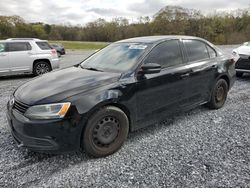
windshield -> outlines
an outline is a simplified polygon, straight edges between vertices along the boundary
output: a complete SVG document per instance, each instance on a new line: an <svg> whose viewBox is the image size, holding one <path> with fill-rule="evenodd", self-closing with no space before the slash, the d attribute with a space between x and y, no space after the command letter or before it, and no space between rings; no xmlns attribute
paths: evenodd
<svg viewBox="0 0 250 188"><path fill-rule="evenodd" d="M136 63L138 59L144 52L148 46L146 44L142 43L114 43L101 50L95 54L84 61L80 66L84 68L95 70L111 72L124 72L128 70L133 67Z"/></svg>

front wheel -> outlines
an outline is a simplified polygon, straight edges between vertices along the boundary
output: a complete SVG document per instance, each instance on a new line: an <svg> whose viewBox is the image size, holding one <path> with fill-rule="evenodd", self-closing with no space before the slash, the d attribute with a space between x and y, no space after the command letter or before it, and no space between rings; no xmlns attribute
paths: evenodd
<svg viewBox="0 0 250 188"><path fill-rule="evenodd" d="M92 116L89 120L85 128L83 135L83 146L86 152L90 154L95 157L103 157L111 154L117 151L122 145L126 139L128 134L129 128L129 122L128 118L124 112L120 109L116 107L112 106L108 106L101 109Z"/></svg>
<svg viewBox="0 0 250 188"><path fill-rule="evenodd" d="M228 86L227 82L223 79L219 79L216 83L212 91L211 97L209 103L208 101L208 106L212 109L217 109L221 108L224 104L227 98L228 90Z"/></svg>

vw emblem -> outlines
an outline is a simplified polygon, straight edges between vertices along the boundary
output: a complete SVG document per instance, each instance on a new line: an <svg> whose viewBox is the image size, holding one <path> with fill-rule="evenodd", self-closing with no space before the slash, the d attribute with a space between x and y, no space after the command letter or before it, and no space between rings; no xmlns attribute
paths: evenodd
<svg viewBox="0 0 250 188"><path fill-rule="evenodd" d="M11 107L12 106L13 106L15 102L15 100L16 99L12 98L9 103Z"/></svg>

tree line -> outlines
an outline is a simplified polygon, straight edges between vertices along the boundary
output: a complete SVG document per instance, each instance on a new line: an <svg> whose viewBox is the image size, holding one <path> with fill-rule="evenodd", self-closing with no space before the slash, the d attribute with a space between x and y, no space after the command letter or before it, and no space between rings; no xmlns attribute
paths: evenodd
<svg viewBox="0 0 250 188"><path fill-rule="evenodd" d="M250 41L250 8L236 10L236 11L215 13L208 15L203 15L199 10L190 9L174 6L166 6L154 15L152 18L147 16L138 18L137 22L130 23L128 19L122 17L114 18L111 22L101 18L95 21L88 23L83 26L79 25L75 26L69 25L53 25L42 23L28 23L22 18L18 16L0 16L0 39L19 37L31 37L52 40L88 41L101 41L112 42L122 39L140 36L157 35L189 35L201 37L217 44L237 44L246 41Z"/></svg>

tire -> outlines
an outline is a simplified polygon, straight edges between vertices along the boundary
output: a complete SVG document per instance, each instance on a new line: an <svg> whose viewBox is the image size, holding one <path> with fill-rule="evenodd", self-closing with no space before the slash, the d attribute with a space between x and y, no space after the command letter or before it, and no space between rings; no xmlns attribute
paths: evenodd
<svg viewBox="0 0 250 188"><path fill-rule="evenodd" d="M209 102L208 103L209 108L214 109L218 109L222 107L224 105L227 98L228 90L228 85L226 81L227 80L221 79L219 79L216 83L212 91L211 97Z"/></svg>
<svg viewBox="0 0 250 188"><path fill-rule="evenodd" d="M48 62L42 61L38 61L40 62L35 63L33 70L33 74L36 76L44 74L50 72L52 70L50 64Z"/></svg>
<svg viewBox="0 0 250 188"><path fill-rule="evenodd" d="M243 76L243 72L236 72L236 77L242 77Z"/></svg>
<svg viewBox="0 0 250 188"><path fill-rule="evenodd" d="M57 52L57 56L60 57L61 57L62 54L59 52Z"/></svg>
<svg viewBox="0 0 250 188"><path fill-rule="evenodd" d="M129 122L128 118L124 112L120 109L116 107L112 106L108 106L101 109L91 116L84 130L83 135L83 144L82 142L83 147L87 153L95 157L103 157L111 154L115 152L120 149L127 137L129 129Z"/></svg>

